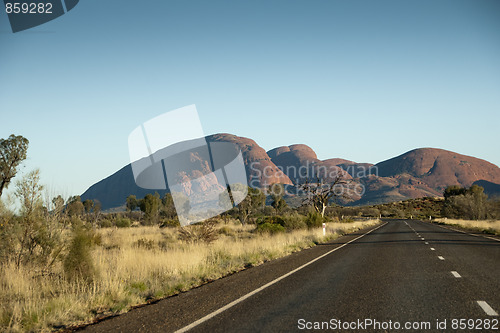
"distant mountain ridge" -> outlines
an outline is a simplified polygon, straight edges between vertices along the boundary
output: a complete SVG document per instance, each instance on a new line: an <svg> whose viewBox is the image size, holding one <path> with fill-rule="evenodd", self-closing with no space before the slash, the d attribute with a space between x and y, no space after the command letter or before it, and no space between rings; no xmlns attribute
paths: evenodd
<svg viewBox="0 0 500 333"><path fill-rule="evenodd" d="M376 164L360 163L339 158L319 160L313 149L303 144L278 147L267 152L252 139L222 133L206 136L207 142L232 142L241 149L249 184L254 187L264 187L274 183L297 185L306 179L312 174L316 175L320 172L326 172L324 179L331 182L333 175L341 174L353 184L362 185L365 189L364 195L354 195L351 201L345 203L350 205L375 204L428 196L441 196L444 189L450 185L470 186L478 182L488 182L490 188L496 191L500 183L500 167L481 159L441 149L431 148L423 148L415 149L398 156ZM145 194L157 192L162 196L169 190L148 190L138 187L135 183L130 164L129 164L108 177L93 185L81 195L82 199L96 199L100 201L104 209L115 208L123 205L127 196L132 194L141 199ZM204 165L208 164L198 156L199 163ZM186 181L190 181L189 177L184 176Z"/></svg>

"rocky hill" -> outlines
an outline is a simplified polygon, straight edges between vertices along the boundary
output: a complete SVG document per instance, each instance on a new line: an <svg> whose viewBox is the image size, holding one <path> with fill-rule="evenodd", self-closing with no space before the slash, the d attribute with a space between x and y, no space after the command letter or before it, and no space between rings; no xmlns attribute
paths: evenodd
<svg viewBox="0 0 500 333"><path fill-rule="evenodd" d="M351 200L344 203L353 205L376 204L413 198L441 196L445 186L453 185L470 186L475 183L486 184L491 191L497 191L500 183L500 168L484 160L440 149L428 148L416 149L377 164L359 163L339 158L320 160L312 148L303 144L297 144L275 148L267 152L253 140L229 134L217 134L206 137L207 142L230 142L237 145L241 150L247 174L248 182L252 187L265 187L274 183L282 183L294 187L308 179L314 179L318 176L325 181L331 181L340 174L354 186L365 189L364 193L351 195ZM82 199L98 199L105 210L123 205L127 196L132 194L141 199L146 193L157 192L162 195L169 190L146 190L135 185L131 166L127 165L112 175L93 185L82 195ZM183 181L189 182L199 174L205 174L210 164L204 156L195 152L188 156L194 166L192 171L182 173Z"/></svg>

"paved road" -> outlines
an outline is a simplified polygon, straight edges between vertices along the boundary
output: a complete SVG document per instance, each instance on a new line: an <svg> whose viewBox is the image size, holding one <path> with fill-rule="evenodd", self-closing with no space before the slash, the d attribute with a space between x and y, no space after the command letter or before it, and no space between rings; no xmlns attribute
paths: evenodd
<svg viewBox="0 0 500 333"><path fill-rule="evenodd" d="M94 332L113 331L122 332L135 331L162 332L179 330L207 316L211 317L192 326L189 332L278 332L305 331L318 325L325 329L343 328L342 331L393 331L399 323L401 331L407 325L415 331L456 331L452 325L462 323L453 319L474 319L461 325L472 324L483 331L487 322L494 323L499 320L500 304L500 240L458 232L425 222L413 220L392 220L380 226L343 237L330 244L320 246L247 270L153 305L134 310L127 314L90 326L85 330ZM285 274L304 265L306 266L283 278ZM464 326L462 332L469 332L471 327ZM219 310L228 304L233 305L223 311ZM446 326L437 327L437 319L443 326L446 319ZM270 283L267 287L257 292L255 290ZM348 323L354 330L345 329ZM500 332L500 323L497 329L492 331Z"/></svg>

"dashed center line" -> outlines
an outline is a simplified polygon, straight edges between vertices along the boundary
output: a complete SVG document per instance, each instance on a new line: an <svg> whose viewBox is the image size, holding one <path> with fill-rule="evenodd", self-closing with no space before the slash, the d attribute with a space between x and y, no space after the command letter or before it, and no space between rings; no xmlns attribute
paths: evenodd
<svg viewBox="0 0 500 333"><path fill-rule="evenodd" d="M430 250L432 251L436 251L434 250L436 249L431 247Z"/></svg>
<svg viewBox="0 0 500 333"><path fill-rule="evenodd" d="M498 314L489 304L484 301L477 301L478 305L482 308L487 315L492 316L498 316Z"/></svg>
<svg viewBox="0 0 500 333"><path fill-rule="evenodd" d="M444 257L440 256L437 257L441 260L445 260Z"/></svg>
<svg viewBox="0 0 500 333"><path fill-rule="evenodd" d="M426 242L424 243L427 245L430 243Z"/></svg>
<svg viewBox="0 0 500 333"><path fill-rule="evenodd" d="M451 271L452 275L456 278L461 278L461 275L456 271Z"/></svg>

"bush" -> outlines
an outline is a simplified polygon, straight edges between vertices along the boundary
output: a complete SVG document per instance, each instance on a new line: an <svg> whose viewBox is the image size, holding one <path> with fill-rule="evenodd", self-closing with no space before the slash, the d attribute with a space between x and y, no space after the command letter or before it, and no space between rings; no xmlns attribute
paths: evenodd
<svg viewBox="0 0 500 333"><path fill-rule="evenodd" d="M259 217L257 220L257 225L266 223L273 224L278 224L284 227L285 225L285 220L280 216L262 216L264 217Z"/></svg>
<svg viewBox="0 0 500 333"><path fill-rule="evenodd" d="M138 239L134 244L135 247L142 248L149 250L154 250L156 247L155 242L152 240L144 238L140 238L142 239Z"/></svg>
<svg viewBox="0 0 500 333"><path fill-rule="evenodd" d="M206 242L208 245L218 239L219 234L216 228L216 224L215 220L208 220L201 223L195 225L191 225L180 228L178 232L178 239L190 243Z"/></svg>
<svg viewBox="0 0 500 333"><path fill-rule="evenodd" d="M234 236L235 234L234 230L227 226L223 226L218 230L219 234L225 235L228 236Z"/></svg>
<svg viewBox="0 0 500 333"><path fill-rule="evenodd" d="M113 222L110 220L106 218L104 218L100 220L99 226L102 228L109 228L114 226Z"/></svg>
<svg viewBox="0 0 500 333"><path fill-rule="evenodd" d="M180 223L178 219L163 219L160 223L160 228L171 227L173 228L180 227Z"/></svg>
<svg viewBox="0 0 500 333"><path fill-rule="evenodd" d="M322 223L324 222L324 218L321 215L321 214L315 211L308 213L305 222L308 228L311 228L322 227Z"/></svg>
<svg viewBox="0 0 500 333"><path fill-rule="evenodd" d="M65 274L68 280L72 281L81 280L88 282L92 282L96 274L96 270L91 255L91 248L94 241L94 237L93 233L82 228L77 228L74 232L73 238L69 247L69 251L64 260L64 265L63 265Z"/></svg>
<svg viewBox="0 0 500 333"><path fill-rule="evenodd" d="M258 225L256 229L258 232L264 233L268 233L272 234L282 232L286 231L285 230L285 228L279 224L275 223L266 223L268 222L259 224Z"/></svg>
<svg viewBox="0 0 500 333"><path fill-rule="evenodd" d="M291 230L302 229L307 227L304 216L297 213L293 213L295 214L291 214L283 216L284 221L284 225L283 225L287 230Z"/></svg>
<svg viewBox="0 0 500 333"><path fill-rule="evenodd" d="M130 227L132 223L130 219L128 218L117 218L115 222L116 227L121 228L126 228Z"/></svg>

